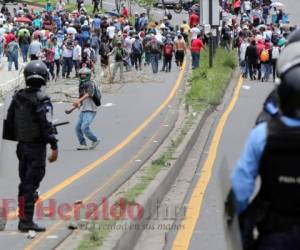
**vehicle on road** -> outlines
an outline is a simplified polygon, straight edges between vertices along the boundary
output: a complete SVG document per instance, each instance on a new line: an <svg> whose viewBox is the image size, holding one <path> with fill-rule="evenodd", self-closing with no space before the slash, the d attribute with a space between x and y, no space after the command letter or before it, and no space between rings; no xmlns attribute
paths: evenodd
<svg viewBox="0 0 300 250"><path fill-rule="evenodd" d="M191 8L199 1L189 0L158 0L154 3L154 7L160 8L173 9L175 13L181 13L183 9L184 10L190 12Z"/></svg>

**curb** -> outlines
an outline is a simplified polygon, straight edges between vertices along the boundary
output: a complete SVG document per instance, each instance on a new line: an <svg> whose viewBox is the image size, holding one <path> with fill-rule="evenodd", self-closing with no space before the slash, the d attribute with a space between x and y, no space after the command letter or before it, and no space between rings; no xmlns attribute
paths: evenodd
<svg viewBox="0 0 300 250"><path fill-rule="evenodd" d="M108 240L104 242L103 246L99 249L128 250L132 250L143 231L143 230L147 225L149 221L154 214L157 208L163 199L165 195L170 189L174 181L177 177L188 156L190 151L194 146L207 118L213 111L213 107L209 107L201 113L181 144L178 148L173 156L174 160L170 162L170 166L158 174L155 179L146 190L146 192L139 197L136 202L144 208L144 214L142 219L134 221L126 220L121 223L120 227L129 229L130 230L114 232L109 236Z"/></svg>
<svg viewBox="0 0 300 250"><path fill-rule="evenodd" d="M99 249L106 250L110 249L117 250L132 250L137 242L144 229L146 229L149 221L153 217L164 197L171 188L173 183L178 176L188 157L190 152L194 146L208 117L214 110L214 106L209 106L205 111L201 112L196 121L186 136L181 144L176 150L169 167L161 171L155 178L146 190L136 201L144 209L144 213L142 219L133 221L127 220L117 224L121 228L125 228L127 229L113 232L103 244L103 246ZM238 69L233 72L228 85L223 96L222 101L224 97L230 86L232 81L236 81Z"/></svg>

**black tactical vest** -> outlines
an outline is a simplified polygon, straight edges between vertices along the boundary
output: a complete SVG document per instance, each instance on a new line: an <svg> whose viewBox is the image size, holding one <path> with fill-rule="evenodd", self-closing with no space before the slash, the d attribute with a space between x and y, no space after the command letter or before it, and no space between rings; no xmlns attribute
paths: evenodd
<svg viewBox="0 0 300 250"><path fill-rule="evenodd" d="M24 89L17 92L13 98L14 106L14 132L16 139L16 141L28 143L36 143L43 142L43 138L37 112L38 106L41 105L41 100L39 99L38 92L28 89Z"/></svg>
<svg viewBox="0 0 300 250"><path fill-rule="evenodd" d="M282 215L295 216L300 217L300 127L288 127L278 118L273 118L268 124L268 132L266 146L262 156L259 169L261 178L261 188L259 194L263 200L270 202L270 210Z"/></svg>

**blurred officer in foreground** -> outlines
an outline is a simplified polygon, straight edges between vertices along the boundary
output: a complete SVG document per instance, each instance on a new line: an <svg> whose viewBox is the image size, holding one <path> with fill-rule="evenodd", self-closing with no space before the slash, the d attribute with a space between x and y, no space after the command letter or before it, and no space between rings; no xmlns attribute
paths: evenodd
<svg viewBox="0 0 300 250"><path fill-rule="evenodd" d="M51 121L52 120L53 108L49 97L44 92L41 87L46 85L48 77L48 73L46 65L41 61L35 60L27 64L24 70L24 76L27 87L16 92L11 103L8 111L7 118L4 124L4 131L3 135L4 139L13 140L18 142L17 149L17 155L19 162L19 173L20 181L18 198L19 214L19 221L18 228L21 232L25 232L32 230L39 232L45 231L45 228L39 226L33 222L34 209L34 205L37 198L36 192L45 174L46 160L46 147L48 143L51 145L52 153L48 159L50 163L56 161L58 156L57 143L55 136L55 129Z"/></svg>
<svg viewBox="0 0 300 250"><path fill-rule="evenodd" d="M240 224L244 249L267 250L300 250L300 169L299 165L300 159L300 48L300 42L295 42L287 46L282 52L278 61L277 68L278 77L281 81L277 89L279 100L279 107L280 111L278 116L273 118L268 122L261 123L253 129L248 139L243 153L232 175L231 179L236 201L236 207L239 214ZM251 203L250 199L254 192L256 179L259 175L261 179L261 183L258 193ZM259 236L255 240L254 233L255 228L259 231Z"/></svg>

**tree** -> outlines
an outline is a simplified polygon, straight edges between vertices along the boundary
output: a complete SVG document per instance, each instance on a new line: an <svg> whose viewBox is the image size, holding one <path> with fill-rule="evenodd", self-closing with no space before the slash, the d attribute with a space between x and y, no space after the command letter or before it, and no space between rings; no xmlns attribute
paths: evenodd
<svg viewBox="0 0 300 250"><path fill-rule="evenodd" d="M141 7L145 8L147 13L148 19L150 19L150 13L153 6L156 1L157 0L135 0L136 3Z"/></svg>

